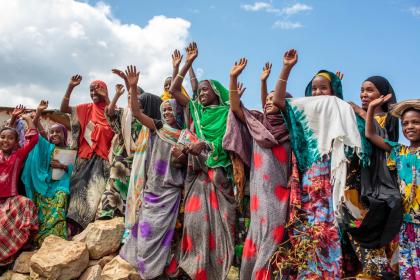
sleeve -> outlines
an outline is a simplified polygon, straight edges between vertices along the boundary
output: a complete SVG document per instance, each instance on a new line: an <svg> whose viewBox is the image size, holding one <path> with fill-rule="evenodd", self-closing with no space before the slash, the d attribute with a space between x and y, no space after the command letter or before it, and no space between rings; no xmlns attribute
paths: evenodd
<svg viewBox="0 0 420 280"><path fill-rule="evenodd" d="M26 132L25 137L26 140L24 145L23 145L21 149L19 149L19 153L21 157L26 158L29 153L34 147L38 142L39 138L39 135L37 130L35 129L31 129Z"/></svg>
<svg viewBox="0 0 420 280"><path fill-rule="evenodd" d="M386 143L391 146L391 150L388 154L387 152L387 165L390 170L396 170L397 166L397 161L398 161L401 148L401 144L391 141L387 139L384 139L385 143Z"/></svg>

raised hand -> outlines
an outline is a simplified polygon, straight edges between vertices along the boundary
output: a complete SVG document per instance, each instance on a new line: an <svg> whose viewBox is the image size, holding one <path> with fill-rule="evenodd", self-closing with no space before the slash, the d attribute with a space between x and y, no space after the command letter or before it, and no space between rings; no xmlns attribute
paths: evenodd
<svg viewBox="0 0 420 280"><path fill-rule="evenodd" d="M69 86L73 88L77 86L81 83L82 79L82 76L78 75L75 75L71 77L69 84Z"/></svg>
<svg viewBox="0 0 420 280"><path fill-rule="evenodd" d="M198 48L196 43L194 42L193 42L189 44L189 45L186 49L186 63L192 64L193 61L197 58L198 54Z"/></svg>
<svg viewBox="0 0 420 280"><path fill-rule="evenodd" d="M353 102L350 101L348 102L356 114L357 114L361 117L365 119L366 115L366 112L359 106Z"/></svg>
<svg viewBox="0 0 420 280"><path fill-rule="evenodd" d="M247 64L247 59L245 58L241 58L238 62L237 60L231 70L230 75L232 77L238 77L242 72L245 68Z"/></svg>
<svg viewBox="0 0 420 280"><path fill-rule="evenodd" d="M48 106L49 102L45 100L41 100L37 108L37 111L42 112L48 108Z"/></svg>
<svg viewBox="0 0 420 280"><path fill-rule="evenodd" d="M337 70L336 75L340 80L343 80L344 76L344 73L340 72L342 71L338 71Z"/></svg>
<svg viewBox="0 0 420 280"><path fill-rule="evenodd" d="M112 69L111 71L118 76L124 80L126 80L127 79L126 74L122 71L118 69Z"/></svg>
<svg viewBox="0 0 420 280"><path fill-rule="evenodd" d="M137 87L137 85L139 78L140 72L137 72L136 66L130 65L131 66L127 66L127 70L125 71L125 75L126 74L129 86L135 88L133 87Z"/></svg>
<svg viewBox="0 0 420 280"><path fill-rule="evenodd" d="M18 118L25 112L26 108L22 105L21 104L17 106L16 106L12 113L12 117L16 119Z"/></svg>
<svg viewBox="0 0 420 280"><path fill-rule="evenodd" d="M184 55L181 55L179 50L175 49L172 55L172 62L173 68L178 68L182 60L183 56Z"/></svg>
<svg viewBox="0 0 420 280"><path fill-rule="evenodd" d="M238 82L237 85L238 94L240 98L241 98L246 89L246 87L243 87L243 83Z"/></svg>
<svg viewBox="0 0 420 280"><path fill-rule="evenodd" d="M119 96L119 97L123 95L125 91L124 86L125 85L120 84L116 84L115 87L115 94Z"/></svg>
<svg viewBox="0 0 420 280"><path fill-rule="evenodd" d="M295 49L291 49L287 51L286 51L283 58L283 62L284 66L290 67L291 68L297 63L298 59L298 54L296 50Z"/></svg>
<svg viewBox="0 0 420 280"><path fill-rule="evenodd" d="M369 107L375 108L382 105L383 104L389 102L392 98L392 94L388 94L384 96L382 96L374 100L369 103Z"/></svg>
<svg viewBox="0 0 420 280"><path fill-rule="evenodd" d="M260 80L262 81L266 81L269 76L271 71L272 65L270 62L269 62L265 63L265 64L263 68L262 75L261 73Z"/></svg>

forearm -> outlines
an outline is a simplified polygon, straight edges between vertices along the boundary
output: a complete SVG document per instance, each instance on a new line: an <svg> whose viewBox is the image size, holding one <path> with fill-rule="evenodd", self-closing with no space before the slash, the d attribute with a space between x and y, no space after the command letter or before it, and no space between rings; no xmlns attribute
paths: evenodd
<svg viewBox="0 0 420 280"><path fill-rule="evenodd" d="M245 118L243 112L241 108L237 85L237 77L235 76L231 76L230 79L229 89L230 107L232 111L240 120L244 122Z"/></svg>
<svg viewBox="0 0 420 280"><path fill-rule="evenodd" d="M134 117L137 119L144 125L153 131L156 130L156 127L153 119L144 114L140 108L137 98L133 98L133 96L137 96L137 87L130 87L130 103L132 112Z"/></svg>
<svg viewBox="0 0 420 280"><path fill-rule="evenodd" d="M265 106L266 100L268 94L267 87L267 80L261 80L261 100L262 108L266 107Z"/></svg>
<svg viewBox="0 0 420 280"><path fill-rule="evenodd" d="M173 67L172 76L172 81L178 74L179 70L179 66L175 66Z"/></svg>
<svg viewBox="0 0 420 280"><path fill-rule="evenodd" d="M115 113L115 111L117 104L118 101L120 96L117 94L115 94L112 101L107 107L107 109L108 115L113 116Z"/></svg>
<svg viewBox="0 0 420 280"><path fill-rule="evenodd" d="M384 141L384 138L376 134L375 130L374 121L374 110L371 108L369 108L367 113L366 116L365 135L370 141L373 144L377 147L381 149L386 151L390 151L391 150L391 146Z"/></svg>
<svg viewBox="0 0 420 280"><path fill-rule="evenodd" d="M170 92L172 95L180 105L184 107L188 104L190 99L189 97L182 94L182 83L186 73L191 66L191 63L186 62L181 69L180 73L173 77L170 89Z"/></svg>
<svg viewBox="0 0 420 280"><path fill-rule="evenodd" d="M14 116L12 116L9 122L9 127L10 127L14 128L16 125L17 118Z"/></svg>
<svg viewBox="0 0 420 280"><path fill-rule="evenodd" d="M194 71L192 65L189 69L189 75L191 86L193 93L196 93L198 89L198 82Z"/></svg>
<svg viewBox="0 0 420 280"><path fill-rule="evenodd" d="M61 112L66 113L71 113L71 109L69 105L70 99L70 97L74 88L73 87L69 85L63 98L61 103L60 110Z"/></svg>
<svg viewBox="0 0 420 280"><path fill-rule="evenodd" d="M285 106L286 90L287 82L291 69L292 68L287 67L283 67L281 72L279 78L276 83L275 91L273 99L273 103L283 111L285 110Z"/></svg>

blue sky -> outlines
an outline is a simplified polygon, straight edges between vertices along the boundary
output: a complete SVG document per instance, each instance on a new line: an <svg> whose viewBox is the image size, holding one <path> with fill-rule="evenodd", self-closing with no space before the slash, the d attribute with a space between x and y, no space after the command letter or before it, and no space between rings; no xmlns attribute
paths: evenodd
<svg viewBox="0 0 420 280"><path fill-rule="evenodd" d="M228 85L229 71L233 62L244 55L249 60L247 68L240 78L248 88L243 101L250 107L259 107L259 75L264 62L271 61L274 65L269 81L269 89L273 88L282 64L282 55L288 48L296 48L299 53L299 61L289 79L288 90L295 96L302 96L306 85L316 71L321 69L340 70L345 74L343 85L345 99L359 102L359 91L362 81L372 75L382 75L389 79L395 90L399 100L420 97L417 82L420 78L420 1L403 0L399 1L270 1L257 3L250 1L164 1L160 0L148 1L116 1L102 1L111 6L113 16L128 24L133 23L143 26L154 16L180 17L190 22L189 39L197 42L199 46L199 56L194 66L204 70L203 78L215 78ZM286 10L296 5L300 5L296 10Z"/></svg>

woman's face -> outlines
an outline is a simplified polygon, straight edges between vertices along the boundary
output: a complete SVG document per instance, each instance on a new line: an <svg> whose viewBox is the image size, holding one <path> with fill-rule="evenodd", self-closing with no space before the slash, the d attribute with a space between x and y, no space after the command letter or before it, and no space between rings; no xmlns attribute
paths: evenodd
<svg viewBox="0 0 420 280"><path fill-rule="evenodd" d="M210 81L201 81L198 87L199 96L198 97L199 102L204 106L215 105L219 104L219 101L217 96L213 90L209 82Z"/></svg>
<svg viewBox="0 0 420 280"><path fill-rule="evenodd" d="M270 92L270 94L266 97L266 101L264 111L265 109L266 114L275 114L279 112L281 110L273 103L274 93L275 92Z"/></svg>
<svg viewBox="0 0 420 280"><path fill-rule="evenodd" d="M312 81L312 96L325 96L325 95L329 96L333 95L333 94L330 81L328 79L321 76L316 76Z"/></svg>
<svg viewBox="0 0 420 280"><path fill-rule="evenodd" d="M376 87L373 83L369 81L364 81L361 87L361 89L360 96L362 108L366 111L367 111L369 104L374 100L380 97L381 95L377 88Z"/></svg>
<svg viewBox="0 0 420 280"><path fill-rule="evenodd" d="M104 102L104 98L98 92L97 88L98 86L94 84L92 85L90 85L90 95L93 102L93 103L97 104L98 103Z"/></svg>
<svg viewBox="0 0 420 280"><path fill-rule="evenodd" d="M0 134L0 148L4 153L9 154L18 146L18 141L17 136L18 138L16 131L9 129L5 129L7 130L3 130Z"/></svg>
<svg viewBox="0 0 420 280"><path fill-rule="evenodd" d="M164 120L168 125L172 127L176 127L176 121L173 110L172 106L167 102L164 102L162 110L163 110L162 115L162 116Z"/></svg>
<svg viewBox="0 0 420 280"><path fill-rule="evenodd" d="M56 145L57 146L64 146L65 139L64 138L65 136L63 131L61 127L57 125L53 125L50 129L49 132L49 136L50 142Z"/></svg>
<svg viewBox="0 0 420 280"><path fill-rule="evenodd" d="M169 91L171 84L172 79L169 77L165 79L164 85L164 89L165 91Z"/></svg>
<svg viewBox="0 0 420 280"><path fill-rule="evenodd" d="M403 114L401 120L402 124L402 128L404 136L411 142L409 143L418 143L420 140L420 112L416 110L409 110Z"/></svg>

